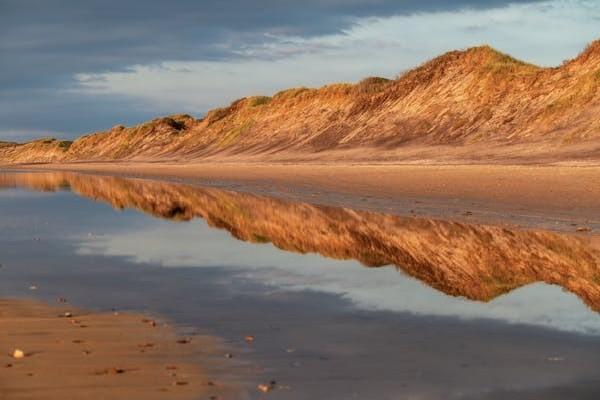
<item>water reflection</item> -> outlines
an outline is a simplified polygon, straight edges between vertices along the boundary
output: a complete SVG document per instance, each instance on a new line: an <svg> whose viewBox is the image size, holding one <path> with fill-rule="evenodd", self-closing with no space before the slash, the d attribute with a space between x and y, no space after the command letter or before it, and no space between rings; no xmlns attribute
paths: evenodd
<svg viewBox="0 0 600 400"><path fill-rule="evenodd" d="M522 286L538 282L560 286L576 295L595 311L600 311L600 250L591 237L569 235L537 230L524 230L413 217L404 217L293 202L209 188L144 180L65 173L0 173L0 188L24 187L40 191L68 189L84 197L108 203L118 209L133 208L160 218L183 221L201 218L210 226L228 231L236 238L249 243L271 243L280 249L297 253L317 253L325 257L342 260L353 259L368 267L391 265L431 287L448 295L486 302ZM194 253L187 254L185 249L195 241L193 223L187 228L178 227L157 232L146 232L144 237L120 235L90 245L83 251L92 251L99 243L116 254L135 253L159 256L168 251L179 254L178 263L185 263L186 258L197 264ZM528 299L544 308L543 302L556 297L556 290L551 287L538 287ZM398 290L398 286L388 287L389 275L385 273L377 276L382 279L379 302L391 297L388 289ZM517 290L512 298L526 303L527 297ZM314 271L314 276L331 277L331 271ZM336 270L340 281L344 280L343 269ZM215 255L232 254L226 251L219 253L215 244ZM406 290L405 295L420 291ZM160 240L168 236L170 241ZM337 290L343 292L343 284Z"/></svg>

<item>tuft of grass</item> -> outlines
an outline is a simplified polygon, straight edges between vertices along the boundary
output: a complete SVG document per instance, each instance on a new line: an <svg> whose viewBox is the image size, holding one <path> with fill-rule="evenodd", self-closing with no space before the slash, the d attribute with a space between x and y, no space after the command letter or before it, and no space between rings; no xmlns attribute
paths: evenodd
<svg viewBox="0 0 600 400"><path fill-rule="evenodd" d="M255 107L267 104L271 102L272 98L268 96L258 96L250 98L249 103L250 107Z"/></svg>
<svg viewBox="0 0 600 400"><path fill-rule="evenodd" d="M524 66L528 64L511 56L507 54L499 52L496 51L496 62L504 64L508 64Z"/></svg>
<svg viewBox="0 0 600 400"><path fill-rule="evenodd" d="M272 97L277 98L282 98L287 99L294 98L303 93L310 90L311 89L309 89L305 87L299 87L301 88L296 88L288 89L281 91L277 93Z"/></svg>
<svg viewBox="0 0 600 400"><path fill-rule="evenodd" d="M63 141L59 142L59 148L63 149L64 150L68 150L73 143L73 141Z"/></svg>
<svg viewBox="0 0 600 400"><path fill-rule="evenodd" d="M241 135L249 131L256 121L252 120L249 120L244 122L244 123L237 127L232 129L225 134L219 143L223 147L229 146L239 139Z"/></svg>
<svg viewBox="0 0 600 400"><path fill-rule="evenodd" d="M504 53L502 53L492 49L493 56L489 62L485 66L489 71L496 73L513 73L518 72L523 73L532 72L537 70L540 68L534 65L524 62Z"/></svg>
<svg viewBox="0 0 600 400"><path fill-rule="evenodd" d="M224 118L228 115L230 111L229 108L218 108L212 110L208 112L206 118L208 125L210 125Z"/></svg>
<svg viewBox="0 0 600 400"><path fill-rule="evenodd" d="M169 117L165 117L164 119L163 117L163 122L172 128L176 130L181 130L185 127L185 123L183 121L172 119L174 118Z"/></svg>
<svg viewBox="0 0 600 400"><path fill-rule="evenodd" d="M385 78L381 77L368 77L360 81L358 85L367 86L374 86L386 84L390 82L390 79Z"/></svg>
<svg viewBox="0 0 600 400"><path fill-rule="evenodd" d="M43 144L50 144L56 141L56 138L52 137L43 137L38 140Z"/></svg>
<svg viewBox="0 0 600 400"><path fill-rule="evenodd" d="M384 89L391 81L389 79L381 77L367 77L359 82L355 87L356 92L363 94L369 94L376 93Z"/></svg>

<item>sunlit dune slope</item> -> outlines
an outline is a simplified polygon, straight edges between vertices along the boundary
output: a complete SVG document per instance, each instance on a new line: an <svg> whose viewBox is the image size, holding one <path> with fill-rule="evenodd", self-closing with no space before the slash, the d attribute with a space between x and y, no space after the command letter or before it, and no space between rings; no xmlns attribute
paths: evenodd
<svg viewBox="0 0 600 400"><path fill-rule="evenodd" d="M107 131L90 134L71 142L46 139L24 144L0 143L0 163L138 160L154 161L243 160L274 161L332 160L379 162L405 160L445 160L460 159L470 161L522 161L575 159L580 160L600 160L600 41L594 41L577 57L557 67L543 68L522 62L486 46L446 53L394 79L367 78L356 84L333 84L318 89L298 88L281 91L272 97L256 96L237 100L227 107L213 110L200 120L183 114L160 118L132 127L117 126Z"/></svg>

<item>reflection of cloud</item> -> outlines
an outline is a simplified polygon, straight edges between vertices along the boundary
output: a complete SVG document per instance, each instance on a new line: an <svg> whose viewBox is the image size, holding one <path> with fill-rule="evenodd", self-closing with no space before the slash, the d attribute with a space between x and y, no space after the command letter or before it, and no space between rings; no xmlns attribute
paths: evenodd
<svg viewBox="0 0 600 400"><path fill-rule="evenodd" d="M0 198L8 199L9 198L31 198L31 192L25 189L8 188L0 187ZM52 192L37 192L36 195L38 197L45 197L43 196L50 197L56 194ZM6 216L2 216L3 220Z"/></svg>
<svg viewBox="0 0 600 400"><path fill-rule="evenodd" d="M99 254L107 256L127 256L137 263L158 263L167 267L216 267L230 268L246 278L287 290L313 290L340 295L353 303L359 308L413 313L421 315L447 316L465 318L488 318L513 323L523 323L563 330L600 335L600 316L587 308L575 295L563 291L560 287L538 283L515 290L488 303L474 302L462 298L447 296L391 268L366 269L354 261L335 261L312 255L302 255L283 252L270 245L255 245L231 239L228 233L210 228L202 221L196 220L183 224L175 224L163 221L152 221L152 225L145 229L119 233L81 242L79 254Z"/></svg>

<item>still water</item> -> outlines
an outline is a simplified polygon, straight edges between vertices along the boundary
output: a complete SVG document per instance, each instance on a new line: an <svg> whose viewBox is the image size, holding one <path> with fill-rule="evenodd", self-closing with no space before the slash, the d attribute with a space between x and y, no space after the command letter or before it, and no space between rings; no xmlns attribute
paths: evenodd
<svg viewBox="0 0 600 400"><path fill-rule="evenodd" d="M289 389L269 393L269 397L285 399L327 398L414 399L600 398L600 251L597 237L392 215L302 203L218 189L156 181L64 173L0 173L0 297L69 298L74 304L99 310L118 309L161 314L189 330L222 337L257 376L255 381L275 379ZM241 339L250 333L258 338L250 350ZM247 397L259 397L249 380ZM40 288L34 292L27 289L33 284Z"/></svg>

